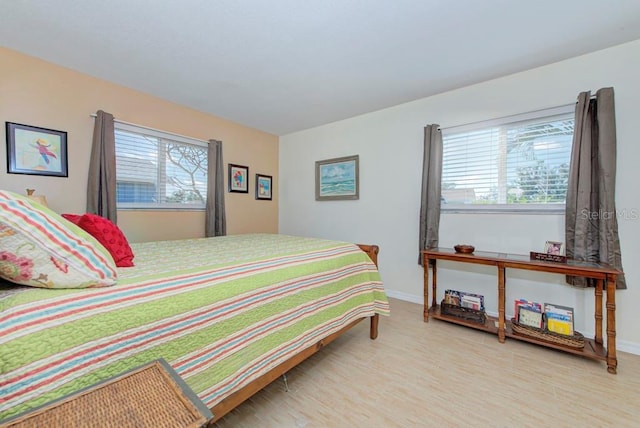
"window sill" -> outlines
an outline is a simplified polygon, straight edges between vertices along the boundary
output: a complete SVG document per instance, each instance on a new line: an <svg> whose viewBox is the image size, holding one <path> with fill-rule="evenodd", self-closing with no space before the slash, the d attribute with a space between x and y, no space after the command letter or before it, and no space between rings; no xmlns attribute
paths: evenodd
<svg viewBox="0 0 640 428"><path fill-rule="evenodd" d="M187 212L196 211L200 211L204 212L206 208L202 207L177 207L173 206L167 207L124 207L118 206L117 209L119 211L169 211L180 212L184 211Z"/></svg>
<svg viewBox="0 0 640 428"><path fill-rule="evenodd" d="M459 206L455 206L441 207L441 214L497 214L520 215L565 215L565 206L561 205L552 207L546 206L539 206L515 207L503 205L494 206L486 205L487 206L479 205L470 206L468 205L463 205Z"/></svg>

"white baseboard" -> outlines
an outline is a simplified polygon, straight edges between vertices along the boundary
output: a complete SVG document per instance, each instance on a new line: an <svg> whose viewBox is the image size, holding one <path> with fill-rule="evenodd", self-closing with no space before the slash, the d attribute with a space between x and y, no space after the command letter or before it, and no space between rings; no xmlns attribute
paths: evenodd
<svg viewBox="0 0 640 428"><path fill-rule="evenodd" d="M405 293L395 291L391 290L385 290L385 292L388 297L395 298L399 300L405 301L418 304L423 305L424 300L424 296L417 296Z"/></svg>
<svg viewBox="0 0 640 428"><path fill-rule="evenodd" d="M627 341L617 340L616 343L616 347L617 351L620 351L629 353L637 355L640 355L640 344Z"/></svg>
<svg viewBox="0 0 640 428"><path fill-rule="evenodd" d="M385 290L387 296L393 298L400 300L423 305L424 297L391 290ZM632 342L617 339L616 346L617 351L625 352L637 355L640 355L640 344ZM593 338L596 332L584 332L585 337ZM487 311L487 314L491 316L497 317L498 314Z"/></svg>

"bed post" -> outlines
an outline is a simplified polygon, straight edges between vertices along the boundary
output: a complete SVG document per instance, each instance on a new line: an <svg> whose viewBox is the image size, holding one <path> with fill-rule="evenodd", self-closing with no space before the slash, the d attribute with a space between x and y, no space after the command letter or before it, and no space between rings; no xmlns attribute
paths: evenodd
<svg viewBox="0 0 640 428"><path fill-rule="evenodd" d="M378 328L379 314L374 314L374 315L370 317L370 339L374 340L377 338L378 334Z"/></svg>
<svg viewBox="0 0 640 428"><path fill-rule="evenodd" d="M376 245L371 245L357 244L361 250L365 252L378 268L378 259L379 247ZM375 340L378 335L378 329L379 315L375 314L370 317L370 339Z"/></svg>
<svg viewBox="0 0 640 428"><path fill-rule="evenodd" d="M376 245L371 245L357 244L360 249L366 253L376 266L377 268L378 266L378 259L379 247Z"/></svg>

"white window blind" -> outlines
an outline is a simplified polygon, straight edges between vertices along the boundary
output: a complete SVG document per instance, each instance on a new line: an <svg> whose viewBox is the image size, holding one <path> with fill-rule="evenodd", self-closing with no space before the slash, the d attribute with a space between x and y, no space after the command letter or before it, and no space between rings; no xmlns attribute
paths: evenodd
<svg viewBox="0 0 640 428"><path fill-rule="evenodd" d="M117 198L118 209L204 209L206 200L207 186L207 148L206 143L193 139L133 125L115 122L115 131Z"/></svg>
<svg viewBox="0 0 640 428"><path fill-rule="evenodd" d="M443 129L443 163L441 211L551 211L556 212L564 210L572 142L574 117L573 105L560 108L552 109L454 128Z"/></svg>

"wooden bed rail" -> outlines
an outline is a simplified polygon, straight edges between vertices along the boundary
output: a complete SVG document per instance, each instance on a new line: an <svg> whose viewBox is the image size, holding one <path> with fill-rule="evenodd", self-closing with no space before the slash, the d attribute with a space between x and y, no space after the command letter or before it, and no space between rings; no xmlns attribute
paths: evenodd
<svg viewBox="0 0 640 428"><path fill-rule="evenodd" d="M282 363L236 392L227 397L219 403L211 408L214 417L210 422L210 426L231 411L253 395L284 374L313 355L364 319L360 318L338 331L322 339L315 344L305 349L288 360ZM370 318L371 325L376 324L376 337L377 335L377 321L380 315L376 314Z"/></svg>
<svg viewBox="0 0 640 428"><path fill-rule="evenodd" d="M305 360L336 339L365 318L361 318L354 321L340 330L326 337L287 360L253 381L238 391L232 394L211 408L214 417L207 426L213 427L216 421L220 419L243 402L275 380ZM366 253L376 266L378 266L378 259L379 247L376 245L371 245L357 244ZM370 339L375 340L378 335L378 327L379 315L377 314L370 317Z"/></svg>

